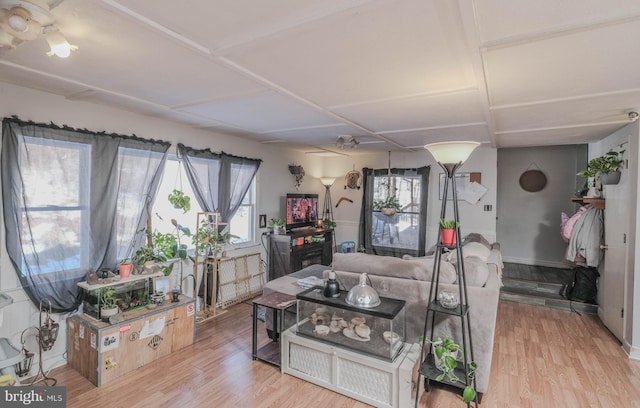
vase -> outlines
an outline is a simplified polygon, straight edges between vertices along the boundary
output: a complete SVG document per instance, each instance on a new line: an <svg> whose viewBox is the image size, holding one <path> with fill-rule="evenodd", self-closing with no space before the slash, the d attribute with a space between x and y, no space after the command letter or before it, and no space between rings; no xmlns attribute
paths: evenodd
<svg viewBox="0 0 640 408"><path fill-rule="evenodd" d="M441 232L441 243L446 246L451 247L455 246L456 242L456 230L454 229L442 229Z"/></svg>

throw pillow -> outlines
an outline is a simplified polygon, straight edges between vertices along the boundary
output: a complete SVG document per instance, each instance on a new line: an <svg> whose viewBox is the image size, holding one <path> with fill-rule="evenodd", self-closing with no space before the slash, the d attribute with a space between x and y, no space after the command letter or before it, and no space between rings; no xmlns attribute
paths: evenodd
<svg viewBox="0 0 640 408"><path fill-rule="evenodd" d="M489 248L482 244L477 242L470 242L462 246L462 253L464 258L472 256L482 259L486 262L488 259L491 252ZM457 254L456 251L451 251L446 261L455 262L457 258Z"/></svg>
<svg viewBox="0 0 640 408"><path fill-rule="evenodd" d="M418 273L410 278L426 281L432 281L435 257L433 256L417 257L413 257L409 255L404 255L403 260L418 267ZM448 262L441 256L440 278L440 282L450 284L455 282L457 277L457 273L454 265Z"/></svg>
<svg viewBox="0 0 640 408"><path fill-rule="evenodd" d="M491 249L491 245L487 239L482 235L478 233L470 233L464 237L462 241L463 246L467 244L467 243L474 242L480 243L489 249Z"/></svg>
<svg viewBox="0 0 640 408"><path fill-rule="evenodd" d="M481 287L485 285L489 275L489 271L487 263L482 259L478 257L474 256L464 257L464 264L466 283L468 287L471 286ZM457 265L455 262L454 265L457 269Z"/></svg>

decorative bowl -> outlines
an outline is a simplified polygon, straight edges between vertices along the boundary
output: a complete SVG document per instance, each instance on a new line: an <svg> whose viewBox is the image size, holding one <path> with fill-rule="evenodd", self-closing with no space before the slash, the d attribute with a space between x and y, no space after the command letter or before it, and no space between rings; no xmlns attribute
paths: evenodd
<svg viewBox="0 0 640 408"><path fill-rule="evenodd" d="M438 303L443 307L448 309L452 309L456 308L459 304L459 300L457 295L455 293L443 291L439 293L438 298Z"/></svg>

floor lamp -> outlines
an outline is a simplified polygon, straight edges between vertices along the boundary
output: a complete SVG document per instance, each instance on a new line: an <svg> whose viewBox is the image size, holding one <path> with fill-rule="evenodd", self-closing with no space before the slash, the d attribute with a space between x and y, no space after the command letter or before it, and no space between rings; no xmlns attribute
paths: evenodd
<svg viewBox="0 0 640 408"><path fill-rule="evenodd" d="M323 208L322 220L329 220L333 224L332 202L331 200L330 189L334 182L335 178L323 177L319 179L325 187L324 207Z"/></svg>
<svg viewBox="0 0 640 408"><path fill-rule="evenodd" d="M464 395L467 395L467 388L471 388L473 396L469 392L469 400L465 397L465 402L475 401L475 407L479 406L475 390L475 376L470 380L469 375L469 364L473 359L473 345L471 336L469 310L461 242L459 220L458 201L455 178L455 173L464 163L479 143L475 142L443 142L430 144L424 146L433 156L445 173L444 189L440 215L440 219L445 219L449 184L452 183L452 192L456 239L453 245L443 243L441 238L442 226L439 227L432 282L430 289L428 306L424 329L423 338L427 338L427 327L430 323L430 341L434 341L435 319L436 314L446 314L460 318L464 367ZM458 262L456 266L459 302L452 310L437 302L441 258L443 250L450 250L455 247ZM434 370L431 360L425 360L426 347L423 347L420 374L432 380L441 381L440 371ZM419 390L416 390L416 407L418 403Z"/></svg>

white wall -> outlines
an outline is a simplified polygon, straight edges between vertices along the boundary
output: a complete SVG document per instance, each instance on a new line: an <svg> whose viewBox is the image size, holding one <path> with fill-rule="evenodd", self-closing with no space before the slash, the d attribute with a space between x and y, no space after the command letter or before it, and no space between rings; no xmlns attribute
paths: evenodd
<svg viewBox="0 0 640 408"><path fill-rule="evenodd" d="M331 189L334 217L338 224L336 235L338 241L357 240L357 231L363 190L344 190L344 175L355 167L359 172L363 167L387 168L387 152L335 158L322 158L289 150L279 145L266 145L174 123L161 118L141 115L127 111L86 102L68 100L62 97L0 82L0 117L16 115L21 119L94 130L136 135L143 138L161 139L176 144L180 142L195 148L207 148L236 155L263 159L257 181L258 214L267 214L267 219L285 216L281 206L281 197L294 190L294 178L288 171L288 164L303 164L306 175L299 192L317 193L324 198L324 188L317 178L324 176L332 176L337 178ZM460 171L482 173L482 183L490 191L474 206L460 202L462 233L481 232L492 242L495 238L496 179L496 149L481 146L474 153ZM0 290L13 297L15 303L5 309L4 323L0 328L0 337L6 337L19 348L21 331L29 327L38 325L39 314L20 287L16 274L8 258L4 241L4 225L0 225ZM437 199L439 168L427 151L392 153L392 167L417 167L432 164L429 194L427 247L435 243L441 201ZM66 316L55 315L53 319L61 323L60 336L53 349L44 353L44 368L48 369L65 363L63 355L66 349ZM266 261L258 232L256 244L230 253L230 255L261 252ZM338 199L343 196L353 199L354 203L344 202L335 208ZM492 204L493 211L487 212L482 210L483 204ZM33 374L38 369L34 363Z"/></svg>
<svg viewBox="0 0 640 408"><path fill-rule="evenodd" d="M500 149L498 155L500 173L498 179L499 192L498 197L498 215L497 230L504 261L526 264L555 267L567 267L564 258L567 246L560 236L561 212L572 216L578 206L569 200L576 190L577 173L581 162L585 160L587 145L553 146ZM520 177L526 170L541 170L547 178L547 185L540 192L526 192L519 184ZM582 185L584 179L580 179L578 184Z"/></svg>

